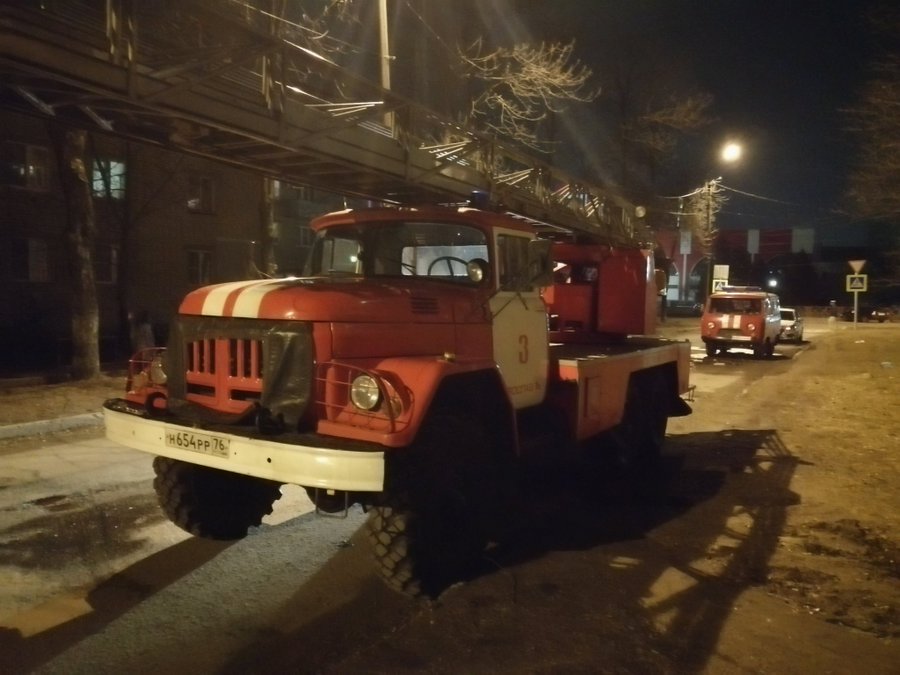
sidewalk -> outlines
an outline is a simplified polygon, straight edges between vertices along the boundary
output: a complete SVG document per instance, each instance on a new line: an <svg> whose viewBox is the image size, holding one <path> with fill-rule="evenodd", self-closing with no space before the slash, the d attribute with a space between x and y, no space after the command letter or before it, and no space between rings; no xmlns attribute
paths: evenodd
<svg viewBox="0 0 900 675"><path fill-rule="evenodd" d="M102 421L101 406L106 399L123 395L125 385L125 374L103 374L95 380L52 384L45 384L40 377L0 380L0 440L29 436L100 425Z"/></svg>

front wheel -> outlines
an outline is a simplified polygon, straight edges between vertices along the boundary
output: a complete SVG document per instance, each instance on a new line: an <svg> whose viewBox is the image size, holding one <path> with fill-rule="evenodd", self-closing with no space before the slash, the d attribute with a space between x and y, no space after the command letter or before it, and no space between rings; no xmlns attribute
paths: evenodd
<svg viewBox="0 0 900 675"><path fill-rule="evenodd" d="M156 476L153 483L161 508L173 523L193 535L218 540L233 540L245 537L250 527L259 526L264 516L271 513L273 504L281 495L279 483L253 477L232 473L162 457L155 457L153 466Z"/></svg>
<svg viewBox="0 0 900 675"><path fill-rule="evenodd" d="M716 349L715 345L714 345L710 343L706 343L706 353L707 357L714 357L716 354L717 349Z"/></svg>
<svg viewBox="0 0 900 675"><path fill-rule="evenodd" d="M375 506L367 523L367 532L380 576L391 588L411 596L435 596L452 583L464 578L476 569L486 545L484 503L489 486L484 486L487 444L478 422L451 415L439 414L432 416L420 432L413 447L406 451L409 455L396 463L398 474L381 504Z"/></svg>

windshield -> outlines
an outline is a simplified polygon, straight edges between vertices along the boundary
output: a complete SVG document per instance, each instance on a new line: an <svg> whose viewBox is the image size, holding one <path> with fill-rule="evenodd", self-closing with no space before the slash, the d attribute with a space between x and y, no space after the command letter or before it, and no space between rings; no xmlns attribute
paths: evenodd
<svg viewBox="0 0 900 675"><path fill-rule="evenodd" d="M470 282L466 264L474 259L488 260L488 248L486 238L482 231L466 225L428 222L386 222L332 227L319 231L304 273L309 276L326 275L348 275L372 277L421 276L464 282Z"/></svg>
<svg viewBox="0 0 900 675"><path fill-rule="evenodd" d="M780 310L780 317L782 320L791 321L795 320L795 315L794 310Z"/></svg>
<svg viewBox="0 0 900 675"><path fill-rule="evenodd" d="M761 310L761 301L758 299L742 298L711 298L710 305L710 312L720 314L758 314Z"/></svg>

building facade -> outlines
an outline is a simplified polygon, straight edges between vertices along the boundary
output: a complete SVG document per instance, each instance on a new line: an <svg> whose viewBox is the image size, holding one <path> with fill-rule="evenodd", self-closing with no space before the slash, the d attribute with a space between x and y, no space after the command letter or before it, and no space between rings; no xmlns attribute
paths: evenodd
<svg viewBox="0 0 900 675"><path fill-rule="evenodd" d="M93 258L99 305L101 361L123 363L129 353L129 316L148 312L158 345L165 342L168 322L186 292L206 284L261 276L268 260L274 260L282 272L300 272L312 236L307 224L312 216L343 204L338 198L283 184L224 164L110 136L90 134L88 158L97 232ZM0 375L66 367L71 353L71 285L69 281L66 201L60 185L53 122L2 110L0 136L0 298Z"/></svg>

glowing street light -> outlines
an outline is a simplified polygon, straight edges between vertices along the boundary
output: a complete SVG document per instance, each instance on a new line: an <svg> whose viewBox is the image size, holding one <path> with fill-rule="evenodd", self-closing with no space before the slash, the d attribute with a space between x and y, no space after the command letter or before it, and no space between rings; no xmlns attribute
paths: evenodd
<svg viewBox="0 0 900 675"><path fill-rule="evenodd" d="M716 279L714 260L713 239L713 210L717 211L722 198L717 196L719 183L722 177L707 181L705 185L706 231L711 240L708 258L708 277L710 284L709 291L714 291L718 283L728 279ZM728 141L721 147L719 156L722 163L733 164L741 159L743 149L741 144L735 141ZM718 201L715 205L714 200Z"/></svg>
<svg viewBox="0 0 900 675"><path fill-rule="evenodd" d="M732 163L738 161L741 157L743 148L738 142L728 142L722 147L720 155L723 162Z"/></svg>

